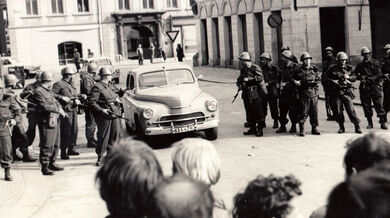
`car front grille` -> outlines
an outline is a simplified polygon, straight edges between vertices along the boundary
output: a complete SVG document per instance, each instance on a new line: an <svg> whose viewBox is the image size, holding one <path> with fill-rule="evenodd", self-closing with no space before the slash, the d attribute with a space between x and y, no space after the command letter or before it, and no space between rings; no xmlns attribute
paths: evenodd
<svg viewBox="0 0 390 218"><path fill-rule="evenodd" d="M202 123L204 122L206 118L203 112L195 112L195 113L185 114L174 115L162 116L159 121L159 125L162 127L169 127L173 124L175 127L180 126L193 125L197 124Z"/></svg>

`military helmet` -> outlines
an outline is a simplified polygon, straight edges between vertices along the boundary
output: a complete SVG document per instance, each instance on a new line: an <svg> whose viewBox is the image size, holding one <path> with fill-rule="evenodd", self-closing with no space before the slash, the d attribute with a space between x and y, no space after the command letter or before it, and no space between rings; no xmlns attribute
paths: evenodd
<svg viewBox="0 0 390 218"><path fill-rule="evenodd" d="M287 58L291 59L293 55L291 51L290 50L286 50L282 52L282 55Z"/></svg>
<svg viewBox="0 0 390 218"><path fill-rule="evenodd" d="M347 60L348 59L348 55L344 52L339 52L336 57L337 60Z"/></svg>
<svg viewBox="0 0 390 218"><path fill-rule="evenodd" d="M251 61L251 58L248 52L242 52L239 57L239 60L244 61Z"/></svg>
<svg viewBox="0 0 390 218"><path fill-rule="evenodd" d="M386 44L384 47L385 50L389 50L390 48L390 44Z"/></svg>
<svg viewBox="0 0 390 218"><path fill-rule="evenodd" d="M334 49L331 47L329 46L325 48L325 51L332 51L333 53Z"/></svg>
<svg viewBox="0 0 390 218"><path fill-rule="evenodd" d="M6 87L9 86L14 86L16 85L18 81L17 77L13 74L7 74L9 75L5 75L4 78L4 82Z"/></svg>
<svg viewBox="0 0 390 218"><path fill-rule="evenodd" d="M88 64L87 71L90 73L96 73L98 70L98 65L94 62L92 62Z"/></svg>
<svg viewBox="0 0 390 218"><path fill-rule="evenodd" d="M264 58L271 61L272 59L270 54L265 52L261 54L260 58Z"/></svg>
<svg viewBox="0 0 390 218"><path fill-rule="evenodd" d="M53 81L53 77L52 73L51 73L47 71L43 71L41 75L41 81Z"/></svg>
<svg viewBox="0 0 390 218"><path fill-rule="evenodd" d="M61 70L61 74L62 76L67 75L71 75L75 74L75 72L74 68L70 67L71 66L67 66L65 67Z"/></svg>
<svg viewBox="0 0 390 218"><path fill-rule="evenodd" d="M101 76L112 75L112 74L111 70L107 67L102 67L99 71L99 75Z"/></svg>
<svg viewBox="0 0 390 218"><path fill-rule="evenodd" d="M41 81L41 79L42 71L38 71L40 72L37 72L35 78L37 81Z"/></svg>
<svg viewBox="0 0 390 218"><path fill-rule="evenodd" d="M290 50L289 46L282 46L281 51L282 53L287 50Z"/></svg>
<svg viewBox="0 0 390 218"><path fill-rule="evenodd" d="M371 52L369 48L365 46L361 48L361 55L368 54L372 53Z"/></svg>
<svg viewBox="0 0 390 218"><path fill-rule="evenodd" d="M300 60L302 61L306 59L312 59L312 58L308 52L303 52L301 55Z"/></svg>

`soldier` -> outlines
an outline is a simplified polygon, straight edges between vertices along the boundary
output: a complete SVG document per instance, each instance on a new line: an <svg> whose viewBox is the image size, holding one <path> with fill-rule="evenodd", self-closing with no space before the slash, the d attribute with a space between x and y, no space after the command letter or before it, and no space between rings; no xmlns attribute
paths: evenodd
<svg viewBox="0 0 390 218"><path fill-rule="evenodd" d="M76 151L78 130L77 108L81 103L78 97L77 89L73 85L73 79L72 77L75 73L74 69L70 67L66 67L61 70L62 79L54 84L52 90L55 96L62 106L63 110L66 112L67 116L61 118L60 126L61 132L61 146L60 144L61 152L61 159L65 160L69 159L69 155L79 155L80 153ZM81 96L86 98L86 95Z"/></svg>
<svg viewBox="0 0 390 218"><path fill-rule="evenodd" d="M24 127L22 118L20 115L19 119L15 119L17 122L12 131L11 141L12 145L13 161L22 160L25 162L34 162L37 160L33 156L29 154L28 146L27 141L28 141L25 128ZM9 75L4 76L5 89L5 93L10 95L11 98L16 102L18 107L20 111L25 111L25 106L19 102L14 91L12 90L16 85L18 80L17 80L16 76L12 74L7 74ZM16 150L18 147L20 151L23 154L23 158L21 158L17 155Z"/></svg>
<svg viewBox="0 0 390 218"><path fill-rule="evenodd" d="M292 55L291 51L287 50L282 53L282 59L286 64L281 68L281 72L279 80L280 86L279 93L280 91L279 102L279 106L280 114L279 118L280 124L280 128L275 132L280 133L286 133L286 126L288 122L287 115L288 113L291 123L290 133L296 133L296 125L298 122L298 117L299 109L300 105L298 97L298 92L296 86L292 82L293 74L299 67L292 59L293 55Z"/></svg>
<svg viewBox="0 0 390 218"><path fill-rule="evenodd" d="M31 146L35 138L36 130L36 126L38 125L38 121L40 118L38 115L36 106L34 105L36 104L33 93L40 83L40 80L41 72L36 73L36 80L35 82L30 84L25 87L20 95L21 99L28 100L26 101L30 102L27 106L27 115L26 115L28 122L28 128L26 132L27 138L27 146Z"/></svg>
<svg viewBox="0 0 390 218"><path fill-rule="evenodd" d="M368 122L367 128L369 129L373 128L373 123L372 119L373 113L371 106L371 102L373 102L382 129L388 129L385 120L385 112L383 108L383 77L381 68L380 63L376 60L371 58L371 52L369 48L363 47L361 50L361 54L363 57L363 61L357 65L354 71L354 74L357 75L357 79L361 81L359 88L360 92L360 97L364 112L366 118Z"/></svg>
<svg viewBox="0 0 390 218"><path fill-rule="evenodd" d="M95 80L97 71L98 71L98 67L96 63L92 62L92 63L88 64L87 71L89 72L81 72L80 75L80 93L89 96L92 88L95 84ZM87 140L87 147L96 147L97 143L97 141L95 138L96 123L91 109L89 106L85 106L87 107L84 107L85 117L85 133Z"/></svg>
<svg viewBox="0 0 390 218"><path fill-rule="evenodd" d="M119 97L123 97L124 91L118 89L110 82L112 78L112 73L108 67L102 67L99 71L99 73L101 80L97 82L92 88L89 97L91 108L92 108L97 125L97 138L98 142L96 148L96 152L98 156L96 166L100 166L102 163L102 157L106 151L109 153L114 145L117 143L120 137L121 125L118 116L120 117L122 112L120 106L121 102ZM113 90L118 90L118 93L117 93Z"/></svg>
<svg viewBox="0 0 390 218"><path fill-rule="evenodd" d="M4 168L5 174L5 181L12 181L13 179L10 173L10 169L12 160L11 152L12 148L11 141L11 128L17 123L16 119L21 119L21 113L20 108L17 103L12 96L8 94L4 94L4 89L3 91L4 86L2 81L0 79L0 100L1 98L0 105L0 163L2 168Z"/></svg>
<svg viewBox="0 0 390 218"><path fill-rule="evenodd" d="M334 51L332 47L326 47L325 49L326 53L326 57L323 61L323 69L322 73L321 82L322 83L325 95L325 104L327 116L327 120L335 120L335 116L334 116L336 111L335 104L334 100L336 99L336 94L332 91L331 87L332 85L328 83L327 74L329 67L337 64L336 58L334 56Z"/></svg>
<svg viewBox="0 0 390 218"><path fill-rule="evenodd" d="M274 128L278 128L279 112L278 104L279 92L279 70L277 66L271 64L272 59L270 54L266 53L263 53L260 58L261 64L261 68L263 73L265 84L267 88L268 93L267 96L267 100L265 103L265 111L267 111L267 101L268 103L270 108L271 114L271 116L274 121L273 129Z"/></svg>
<svg viewBox="0 0 390 218"><path fill-rule="evenodd" d="M386 54L386 58L384 63L382 66L382 72L384 75L383 90L384 94L383 105L385 112L385 120L387 123L387 114L390 110L390 49L389 49ZM390 48L390 45L389 46Z"/></svg>
<svg viewBox="0 0 390 218"><path fill-rule="evenodd" d="M311 60L312 58L308 52L303 52L300 58L302 63L300 67L294 74L293 81L295 85L299 87L299 97L301 104L301 111L299 121L299 136L305 136L304 127L305 122L308 116L310 116L310 122L312 126L312 131L310 132L314 135L321 135L317 128L318 126L318 82L320 82L320 77L318 74L318 68L311 65Z"/></svg>
<svg viewBox="0 0 390 218"><path fill-rule="evenodd" d="M57 156L59 148L60 142L60 123L59 115L63 117L68 116L62 109L60 103L56 99L53 92L50 89L52 85L53 75L49 72L42 72L41 77L41 82L37 87L34 92L34 97L36 104L37 110L37 114L40 119L38 121L38 126L40 134L40 154L39 158L41 165L41 171L43 175L54 175L54 171L60 171L64 169L55 163Z"/></svg>
<svg viewBox="0 0 390 218"><path fill-rule="evenodd" d="M76 47L74 50L74 61L77 71L78 73L80 69L81 56Z"/></svg>
<svg viewBox="0 0 390 218"><path fill-rule="evenodd" d="M242 91L242 98L244 102L245 109L248 115L248 121L250 128L248 131L243 133L245 135L250 135L263 136L263 123L265 119L264 104L266 97L267 91L261 71L260 67L251 63L251 59L249 54L244 52L240 56L240 60L242 63L242 68L239 76L237 80L237 85Z"/></svg>
<svg viewBox="0 0 390 218"><path fill-rule="evenodd" d="M356 76L352 74L352 66L346 64L348 57L345 52L339 52L336 57L338 63L330 66L327 73L327 79L326 83L329 84L329 89L334 90L335 96L336 98L334 102L336 110L334 113L336 120L339 124L339 129L338 133L345 133L343 109L344 107L350 119L355 126L355 133L362 133L359 125L360 121L353 106L352 100L355 97L354 92L354 88L353 84L356 80Z"/></svg>
<svg viewBox="0 0 390 218"><path fill-rule="evenodd" d="M289 51L293 54L292 55L290 59L295 63L298 63L298 60L295 55L290 51L292 50L288 47L290 46L282 46L281 51L282 55L283 53L283 52L287 50Z"/></svg>

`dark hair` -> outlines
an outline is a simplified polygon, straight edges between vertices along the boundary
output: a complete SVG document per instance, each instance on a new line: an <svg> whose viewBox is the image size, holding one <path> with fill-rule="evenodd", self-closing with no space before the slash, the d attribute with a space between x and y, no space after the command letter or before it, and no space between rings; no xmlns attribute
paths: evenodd
<svg viewBox="0 0 390 218"><path fill-rule="evenodd" d="M95 181L100 185L99 189L102 199L106 201L107 207L112 217L130 217L135 218L144 216L147 203L147 196L159 182L163 179L163 175L161 167L151 148L148 147L145 143L128 138L115 145L110 153L105 157L102 167L98 170Z"/></svg>
<svg viewBox="0 0 390 218"><path fill-rule="evenodd" d="M197 181L186 175L178 173L166 179L158 185L152 193L150 199L150 203L147 214L147 218L212 218L213 212L214 198L208 186L204 182Z"/></svg>
<svg viewBox="0 0 390 218"><path fill-rule="evenodd" d="M302 184L292 175L281 177L276 177L272 175L265 177L259 175L258 177L249 183L244 193L237 194L234 198L233 218L282 218L289 214L291 210L289 203L292 198L297 195L301 195L301 191L299 187Z"/></svg>
<svg viewBox="0 0 390 218"><path fill-rule="evenodd" d="M390 160L390 143L383 137L371 132L365 135L347 143L347 147L348 149L344 158L344 162L346 170L346 173L349 177L353 172L354 167L357 171L361 171L371 167L375 164L383 160Z"/></svg>
<svg viewBox="0 0 390 218"><path fill-rule="evenodd" d="M325 218L386 218L390 217L390 163L386 161L376 166L358 174L349 177L346 181L341 183L334 188L329 197L327 211Z"/></svg>

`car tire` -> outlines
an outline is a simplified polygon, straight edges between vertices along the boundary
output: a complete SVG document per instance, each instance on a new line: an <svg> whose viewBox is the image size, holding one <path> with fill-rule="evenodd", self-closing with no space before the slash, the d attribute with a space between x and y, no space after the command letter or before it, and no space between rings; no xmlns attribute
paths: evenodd
<svg viewBox="0 0 390 218"><path fill-rule="evenodd" d="M218 128L216 127L214 128L207 129L203 132L205 132L205 135L208 140L216 140L218 136Z"/></svg>

